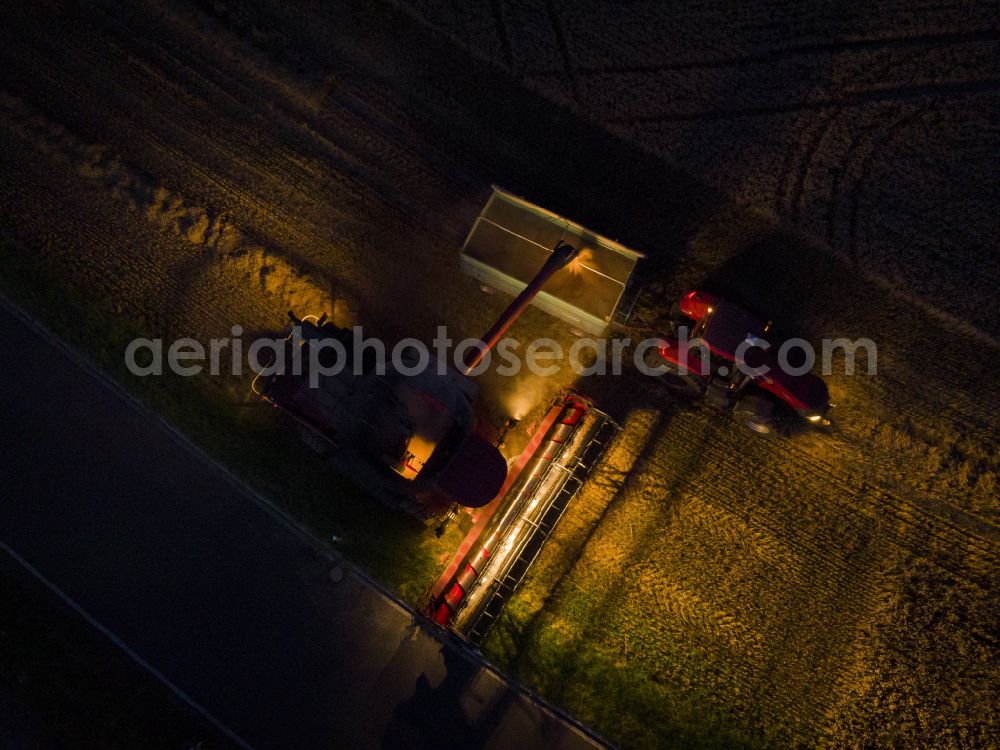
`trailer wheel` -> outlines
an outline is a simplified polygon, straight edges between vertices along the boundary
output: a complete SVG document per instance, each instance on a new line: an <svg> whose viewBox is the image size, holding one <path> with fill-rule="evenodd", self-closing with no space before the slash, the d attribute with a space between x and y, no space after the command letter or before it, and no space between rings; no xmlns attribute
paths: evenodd
<svg viewBox="0 0 1000 750"><path fill-rule="evenodd" d="M685 325L690 328L692 324L691 320L682 313L678 302L674 302L668 313L667 320L668 329L671 336L676 336L680 326Z"/></svg>
<svg viewBox="0 0 1000 750"><path fill-rule="evenodd" d="M659 352L655 347L647 351L644 356L645 363L648 367L663 371L654 377L672 392L679 396L692 399L698 397L702 394L704 384L699 376L688 370L684 369L660 356Z"/></svg>
<svg viewBox="0 0 1000 750"><path fill-rule="evenodd" d="M745 396L737 403L734 414L737 420L748 430L756 435L771 439L777 436L781 422L780 415L771 401L755 396Z"/></svg>

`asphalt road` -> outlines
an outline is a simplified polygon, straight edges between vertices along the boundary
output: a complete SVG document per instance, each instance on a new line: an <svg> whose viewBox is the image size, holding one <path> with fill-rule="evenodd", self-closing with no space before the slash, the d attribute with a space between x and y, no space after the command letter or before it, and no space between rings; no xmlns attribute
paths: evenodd
<svg viewBox="0 0 1000 750"><path fill-rule="evenodd" d="M339 563L321 547L185 444L181 439L42 334L0 306L0 358L5 364L0 394L0 541L245 744L255 748L426 747L590 747L591 739L524 696L463 651L440 642L403 608L346 565L343 578L335 582L329 573Z"/></svg>

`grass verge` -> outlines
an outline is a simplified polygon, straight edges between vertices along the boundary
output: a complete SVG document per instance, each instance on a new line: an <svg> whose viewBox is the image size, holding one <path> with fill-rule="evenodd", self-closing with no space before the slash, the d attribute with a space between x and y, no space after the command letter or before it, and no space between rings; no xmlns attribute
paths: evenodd
<svg viewBox="0 0 1000 750"><path fill-rule="evenodd" d="M504 612L486 644L486 651L493 660L523 679L541 694L563 706L570 706L578 720L629 748L675 748L689 750L716 748L760 748L769 746L760 736L742 728L732 718L717 710L697 686L695 681L664 681L644 672L641 663L624 664L617 655L567 637L556 628L527 628L532 615L519 611L523 602L515 599ZM686 664L681 672L691 675L701 674L706 666L697 654L687 653L677 655Z"/></svg>

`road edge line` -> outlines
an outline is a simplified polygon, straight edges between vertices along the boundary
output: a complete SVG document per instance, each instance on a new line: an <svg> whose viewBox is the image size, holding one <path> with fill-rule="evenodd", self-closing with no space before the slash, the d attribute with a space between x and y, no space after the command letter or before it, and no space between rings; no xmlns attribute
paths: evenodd
<svg viewBox="0 0 1000 750"><path fill-rule="evenodd" d="M125 643L122 639L91 615L86 610L5 542L0 541L0 548L4 553L44 586L125 654L217 729L244 750L255 750L252 746L198 703Z"/></svg>

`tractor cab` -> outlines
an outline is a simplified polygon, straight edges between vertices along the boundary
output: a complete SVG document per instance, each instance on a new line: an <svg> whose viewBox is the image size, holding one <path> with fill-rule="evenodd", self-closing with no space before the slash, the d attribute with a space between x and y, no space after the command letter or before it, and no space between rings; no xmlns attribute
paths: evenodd
<svg viewBox="0 0 1000 750"><path fill-rule="evenodd" d="M736 305L719 300L709 313L695 325L693 336L700 337L714 354L732 362L741 354L741 346L748 340L761 340L769 327Z"/></svg>

